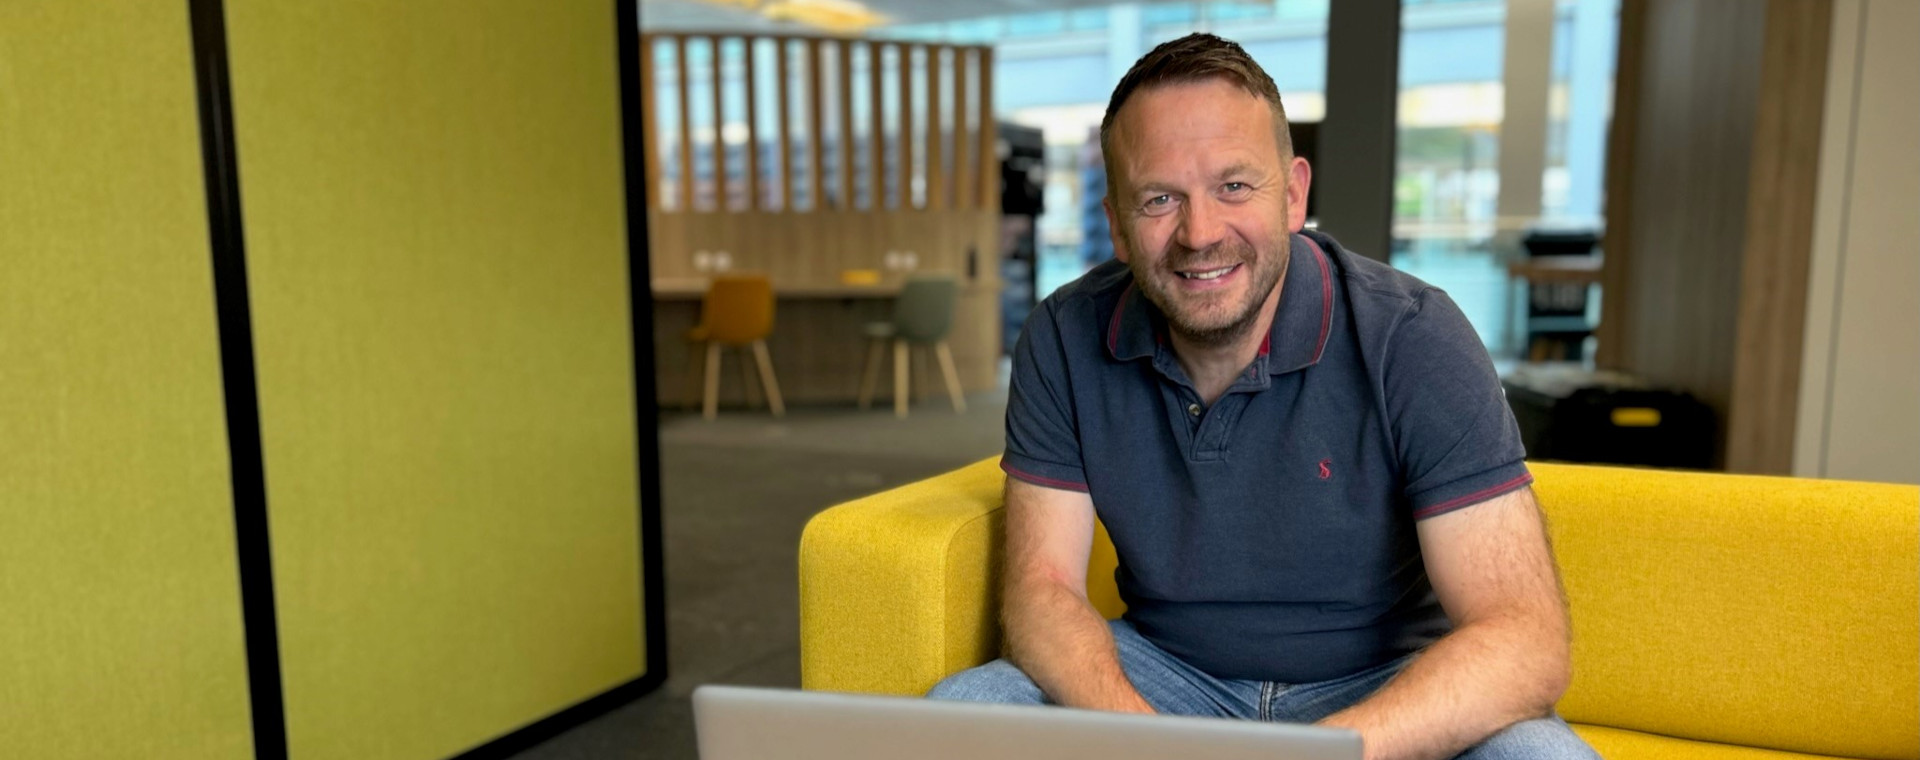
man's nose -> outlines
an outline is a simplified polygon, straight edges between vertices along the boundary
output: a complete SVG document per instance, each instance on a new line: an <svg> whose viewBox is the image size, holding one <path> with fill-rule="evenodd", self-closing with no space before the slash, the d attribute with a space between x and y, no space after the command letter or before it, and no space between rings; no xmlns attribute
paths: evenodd
<svg viewBox="0 0 1920 760"><path fill-rule="evenodd" d="M1201 196L1192 199L1183 205L1180 223L1176 231L1175 241L1185 248L1198 251L1210 248L1221 241L1225 233L1225 226L1214 199Z"/></svg>

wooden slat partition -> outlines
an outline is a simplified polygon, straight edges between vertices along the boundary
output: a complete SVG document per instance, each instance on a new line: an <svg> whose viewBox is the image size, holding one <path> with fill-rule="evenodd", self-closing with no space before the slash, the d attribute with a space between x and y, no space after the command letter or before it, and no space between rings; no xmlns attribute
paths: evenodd
<svg viewBox="0 0 1920 760"><path fill-rule="evenodd" d="M837 48L838 96L840 134L840 148L837 153L839 159L840 193L840 208L848 210L856 209L854 157L856 140L853 113L852 66L852 45L850 40L839 40Z"/></svg>
<svg viewBox="0 0 1920 760"><path fill-rule="evenodd" d="M798 35L762 36L688 32L646 36L645 55L662 54L655 45L671 45L676 75L661 78L643 61L647 149L659 159L661 125L678 124L680 178L672 204L649 193L650 270L656 285L656 325L664 326L657 358L663 399L676 400L685 383L677 374L686 368L678 331L697 319L698 300L689 293L716 272L706 270L716 259L730 261L732 270L768 273L783 299L772 348L784 391L795 401L852 399L865 350L858 323L886 316L886 293L913 274L940 273L960 278L964 290L952 345L964 386L975 390L995 385L999 353L999 170L993 125L991 49ZM691 39L712 44L713 125L713 162L695 162L687 47ZM727 181L727 100L745 94L744 186ZM878 270L882 281L873 295L847 299L840 281L848 270ZM809 172L800 190L810 202L796 205L794 123L804 125ZM757 48L770 42L775 50L773 93L764 93ZM868 202L860 206L855 152L865 149ZM777 129L760 129L763 95L778 109ZM865 144L856 123L855 98L867 99ZM864 83L854 81L856 41L865 48ZM715 188L715 204L695 206L696 189ZM729 203L729 190L744 187L750 198L744 205ZM663 111L662 91L672 87L679 97ZM914 163L916 139L924 139L923 164ZM728 253L728 257L692 257L699 250ZM837 129L826 130L827 113L837 113ZM924 66L914 61L915 47L925 51ZM777 150L765 150L762 140L778 140ZM898 183L890 204L887 181ZM908 265L894 252L913 252ZM923 187L922 203L916 203L915 184ZM897 108L886 108L889 95L898 98Z"/></svg>
<svg viewBox="0 0 1920 760"><path fill-rule="evenodd" d="M692 212L694 199L694 171L691 110L688 46L685 38L674 40L677 84L679 171L678 185L679 197L678 210L682 212Z"/></svg>
<svg viewBox="0 0 1920 760"><path fill-rule="evenodd" d="M944 173L942 165L944 154L942 143L943 127L941 109L941 48L930 46L926 49L926 117L927 121L925 171L925 206L929 209L938 209L944 207L943 199Z"/></svg>
<svg viewBox="0 0 1920 760"><path fill-rule="evenodd" d="M778 173L780 180L780 210L785 211L792 209L791 100L790 51L787 39L775 37L777 56L777 103L779 112L777 120L779 141L778 160Z"/></svg>
<svg viewBox="0 0 1920 760"><path fill-rule="evenodd" d="M747 146L745 152L745 161L748 195L747 210L757 210L764 209L764 197L760 175L757 88L758 70L756 64L756 49L759 37L750 36L743 39L743 79L745 102L745 119Z"/></svg>
<svg viewBox="0 0 1920 760"><path fill-rule="evenodd" d="M658 112L656 85L656 47L652 36L643 36L640 47L640 94L642 119ZM644 163L645 180L644 193L650 204L658 205L662 176L658 129L643 129L642 142L644 154L648 160Z"/></svg>
<svg viewBox="0 0 1920 760"><path fill-rule="evenodd" d="M899 209L906 210L914 208L912 185L914 176L913 123L913 80L912 49L908 44L896 45L897 52L899 101L898 113L899 181Z"/></svg>
<svg viewBox="0 0 1920 760"><path fill-rule="evenodd" d="M726 81L721 36L708 37L711 56L711 98L713 118L711 151L713 171L714 209L725 210L730 209L726 164L726 145L723 128L725 123L724 90L721 83Z"/></svg>
<svg viewBox="0 0 1920 760"><path fill-rule="evenodd" d="M993 82L992 68L993 52L991 48L978 48L976 52L979 81L978 85L979 145L978 155L979 203L978 207L997 210L1000 202L999 161L997 154L997 127L993 117Z"/></svg>
<svg viewBox="0 0 1920 760"><path fill-rule="evenodd" d="M824 200L824 185L823 146L825 141L822 63L820 39L815 38L806 40L809 107L808 111L809 201L813 210L830 208Z"/></svg>
<svg viewBox="0 0 1920 760"><path fill-rule="evenodd" d="M972 196L968 182L972 174L968 167L969 148L971 144L971 134L967 123L969 119L967 73L969 62L967 51L960 49L952 50L954 84L953 93L954 133L954 205L962 208L971 204Z"/></svg>
<svg viewBox="0 0 1920 760"><path fill-rule="evenodd" d="M869 70L868 88L870 95L869 175L870 191L870 210L878 214L887 208L885 188L885 143L884 84L882 46L870 41L867 45Z"/></svg>

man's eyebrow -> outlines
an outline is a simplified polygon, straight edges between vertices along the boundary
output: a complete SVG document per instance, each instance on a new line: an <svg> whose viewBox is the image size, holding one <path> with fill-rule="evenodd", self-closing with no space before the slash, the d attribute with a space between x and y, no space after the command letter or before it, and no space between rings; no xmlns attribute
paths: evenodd
<svg viewBox="0 0 1920 760"><path fill-rule="evenodd" d="M1216 180L1225 180L1231 178L1259 174L1258 167L1251 162L1241 161L1228 165L1216 174Z"/></svg>
<svg viewBox="0 0 1920 760"><path fill-rule="evenodd" d="M1156 195L1168 193L1178 192L1179 188L1171 183L1159 181L1148 181L1133 187L1133 193L1137 195L1150 194Z"/></svg>

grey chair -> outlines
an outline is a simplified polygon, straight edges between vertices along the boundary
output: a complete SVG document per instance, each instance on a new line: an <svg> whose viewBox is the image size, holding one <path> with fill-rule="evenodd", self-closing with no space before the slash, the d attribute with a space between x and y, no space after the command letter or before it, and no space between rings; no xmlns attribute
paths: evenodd
<svg viewBox="0 0 1920 760"><path fill-rule="evenodd" d="M908 414L909 392L909 361L911 348L931 348L937 358L956 414L965 412L965 403L947 338L953 326L958 290L957 281L946 277L919 277L906 281L895 303L892 321L867 323L865 330L870 346L859 397L860 409L870 408L885 347L891 342L894 356L894 403L896 415L904 419Z"/></svg>

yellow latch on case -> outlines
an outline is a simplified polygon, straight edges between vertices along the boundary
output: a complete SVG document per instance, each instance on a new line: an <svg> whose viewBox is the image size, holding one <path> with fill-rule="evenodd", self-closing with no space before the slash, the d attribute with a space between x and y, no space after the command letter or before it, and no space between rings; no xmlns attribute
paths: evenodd
<svg viewBox="0 0 1920 760"><path fill-rule="evenodd" d="M1661 415L1659 409L1635 407L1614 408L1611 412L1611 420L1614 425L1620 427L1654 427L1659 425L1661 421Z"/></svg>

